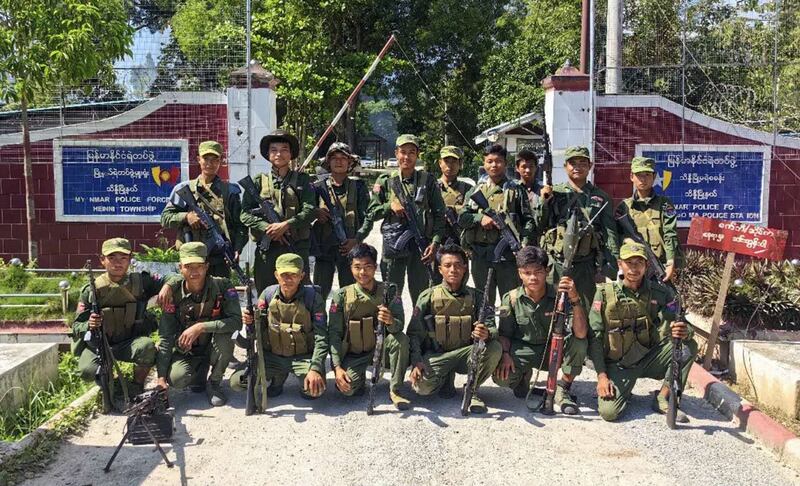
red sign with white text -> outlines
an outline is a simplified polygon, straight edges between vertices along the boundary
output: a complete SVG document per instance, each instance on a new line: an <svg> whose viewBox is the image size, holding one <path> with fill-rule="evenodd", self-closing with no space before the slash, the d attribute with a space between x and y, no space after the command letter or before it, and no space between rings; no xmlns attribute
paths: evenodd
<svg viewBox="0 0 800 486"><path fill-rule="evenodd" d="M782 260L788 236L788 231L747 224L701 217L694 217L691 221L687 244L760 258L775 260Z"/></svg>

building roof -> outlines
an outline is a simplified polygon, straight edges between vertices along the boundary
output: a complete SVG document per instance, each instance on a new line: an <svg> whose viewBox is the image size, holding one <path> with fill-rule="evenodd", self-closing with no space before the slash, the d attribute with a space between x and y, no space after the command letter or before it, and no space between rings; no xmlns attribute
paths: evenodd
<svg viewBox="0 0 800 486"><path fill-rule="evenodd" d="M511 121L500 124L490 128L484 131L475 138L475 143L480 144L488 140L492 142L491 138L501 136L505 134L533 134L538 135L541 133L541 129L534 125L533 122L540 122L536 124L539 124L543 121L541 113L531 112Z"/></svg>

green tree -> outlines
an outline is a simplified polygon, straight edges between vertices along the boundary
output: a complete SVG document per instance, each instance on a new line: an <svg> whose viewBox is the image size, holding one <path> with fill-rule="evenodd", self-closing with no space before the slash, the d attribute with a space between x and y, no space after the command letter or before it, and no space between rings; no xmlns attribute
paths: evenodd
<svg viewBox="0 0 800 486"><path fill-rule="evenodd" d="M27 112L29 104L37 91L47 91L60 86L70 87L94 75L111 62L131 53L129 48L134 29L128 24L123 0L96 0L89 2L82 0L0 0L0 93L3 101L19 103L22 121L25 187L27 216L28 258L32 261L37 258L38 246L33 238L32 229L35 219L33 197L31 148Z"/></svg>

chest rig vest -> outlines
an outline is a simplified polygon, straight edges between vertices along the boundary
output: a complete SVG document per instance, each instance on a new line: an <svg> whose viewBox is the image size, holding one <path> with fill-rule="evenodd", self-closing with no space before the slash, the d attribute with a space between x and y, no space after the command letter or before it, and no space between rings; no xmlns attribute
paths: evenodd
<svg viewBox="0 0 800 486"><path fill-rule="evenodd" d="M357 354L373 351L376 344L375 327L377 323L378 306L382 305L385 289L384 283L377 283L374 297L358 291L353 284L345 288L344 303L344 317L346 325L345 335L343 344L344 354L350 353Z"/></svg>
<svg viewBox="0 0 800 486"><path fill-rule="evenodd" d="M646 209L643 211L637 207L634 207L634 200L631 198L624 201L628 208L636 228L642 236L648 243L659 260L663 259L665 255L664 244L661 230L662 228L662 211L647 204ZM644 205L642 201L638 206Z"/></svg>
<svg viewBox="0 0 800 486"><path fill-rule="evenodd" d="M272 174L261 174L261 189L260 196L271 201L275 206L277 212L286 220L295 216L300 212L302 204L301 195L303 188L300 187L300 175L297 171L291 170L283 180L280 189L276 188L274 183ZM297 230L293 229L292 233L295 240L307 240L310 236L310 225L302 225Z"/></svg>
<svg viewBox="0 0 800 486"><path fill-rule="evenodd" d="M428 172L422 171L415 171L413 177L414 183L409 186L401 180L403 188L407 191L411 199L415 201L417 209L417 213L421 218L422 231L427 238L432 237L433 227L433 223L430 217L430 201L428 196L429 186L432 182L432 178ZM401 223L405 224L406 220L399 217L391 210L389 217L384 219L384 223ZM390 180L387 180L388 194L388 199L391 203L399 200L392 189ZM391 175L391 178L400 178L399 170Z"/></svg>
<svg viewBox="0 0 800 486"><path fill-rule="evenodd" d="M503 187L483 182L479 185L478 189L483 193L487 200L490 208L499 213L509 214L509 210L515 208L518 198L518 193L511 184L503 183ZM467 246L474 244L485 245L495 245L500 239L500 232L496 229L486 230L479 224L464 230L464 241ZM515 223L510 226L515 229Z"/></svg>
<svg viewBox="0 0 800 486"><path fill-rule="evenodd" d="M222 306L224 298L223 292L215 278L209 277L201 299L198 303L191 295L185 294L176 307L180 329L179 333L182 332L198 322L205 322L218 319L222 316ZM212 335L208 333L202 333L192 346L191 353L195 354L206 347L210 341Z"/></svg>
<svg viewBox="0 0 800 486"><path fill-rule="evenodd" d="M570 217L569 206L575 193L554 193L549 209L554 212L556 226L545 232L541 238L541 245L548 253L559 261L563 260L564 236L566 231L567 221ZM595 257L600 249L600 242L594 226L578 242L575 253L575 261L583 261ZM578 199L575 203L579 209L579 221L586 222L593 216L591 207L586 208L581 198L591 198L591 196L585 195L577 195Z"/></svg>
<svg viewBox="0 0 800 486"><path fill-rule="evenodd" d="M446 207L452 207L457 209L464 204L466 189L466 184L460 181L454 181L451 185L446 185L440 181L439 183L441 190L444 203Z"/></svg>
<svg viewBox="0 0 800 486"><path fill-rule="evenodd" d="M226 203L229 199L230 191L229 184L222 182L218 182L221 188L221 195L217 195L211 188L211 184L207 186L200 183L198 179L194 179L189 182L189 187L198 205L212 217L226 237L230 240L230 234L225 220L230 220L230 216L227 211ZM179 249L182 244L186 242L187 232L191 237L191 241L196 241L205 242L208 235L206 230L202 228L196 229L192 228L187 225L185 229L178 232L175 248Z"/></svg>
<svg viewBox="0 0 800 486"><path fill-rule="evenodd" d="M432 288L430 304L434 319L434 330L433 335L429 331L429 336L441 345L445 352L460 348L472 342L471 334L473 325L474 298L472 293L467 290L463 296L458 297L454 296L444 289L443 284Z"/></svg>
<svg viewBox="0 0 800 486"><path fill-rule="evenodd" d="M637 298L630 297L612 283L601 284L601 288L606 298L606 304L604 312L604 318L606 329L606 356L613 361L619 361L624 365L632 365L639 361L650 347L656 343L651 342L651 329L654 324L651 318L651 296L652 292L648 291Z"/></svg>
<svg viewBox="0 0 800 486"><path fill-rule="evenodd" d="M289 357L310 353L314 348L314 341L315 337L311 313L315 296L315 290L313 286L301 286L295 299L287 303L278 298L279 286L274 284L266 289L267 315L267 336L271 352L280 356Z"/></svg>
<svg viewBox="0 0 800 486"><path fill-rule="evenodd" d="M349 239L353 238L358 228L359 224L357 212L357 191L358 181L350 178L345 179L344 184L345 189L342 195L335 194L330 177L319 184L324 184L323 188L327 190L331 196L331 200L334 205L338 203L333 199L334 195L339 200L339 204L344 213L345 231ZM324 225L320 225L319 242L325 242L332 241L333 230L331 221ZM325 207L325 203L320 200L320 207Z"/></svg>
<svg viewBox="0 0 800 486"><path fill-rule="evenodd" d="M133 327L142 323L145 316L146 302L141 302L143 291L142 275L138 273L131 273L124 284L120 285L111 281L107 273L103 273L95 282L98 304L101 310L103 321L103 328L111 344L122 342L133 337Z"/></svg>

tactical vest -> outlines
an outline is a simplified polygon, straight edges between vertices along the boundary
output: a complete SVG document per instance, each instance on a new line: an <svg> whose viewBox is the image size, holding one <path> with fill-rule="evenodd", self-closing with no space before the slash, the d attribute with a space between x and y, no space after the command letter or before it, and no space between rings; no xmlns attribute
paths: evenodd
<svg viewBox="0 0 800 486"><path fill-rule="evenodd" d="M205 293L199 303L194 301L194 299L188 296L180 301L176 309L180 328L178 335L193 325L199 322L205 322L218 319L222 317L222 308L224 297L223 289L220 288L218 280L213 277L207 277L208 281L205 289ZM196 355L201 353L206 347L210 341L212 335L208 333L202 333L192 346L191 353Z"/></svg>
<svg viewBox="0 0 800 486"><path fill-rule="evenodd" d="M662 233L662 210L654 208L649 206L643 211L633 208L634 198L629 198L623 202L628 206L629 212L637 230L648 243L659 260L663 260L665 254L664 243Z"/></svg>
<svg viewBox="0 0 800 486"><path fill-rule="evenodd" d="M229 184L220 180L223 195L219 196L211 190L210 186L203 186L205 190L201 191L198 189L199 179L194 179L188 182L190 190L199 206L211 216L218 225L226 238L230 239L230 234L226 222L230 217L227 211L226 203L229 199L230 191ZM205 242L209 232L205 228L194 229L187 225L184 229L178 232L175 246L177 250L184 242L186 232L189 232L191 236L191 241Z"/></svg>
<svg viewBox="0 0 800 486"><path fill-rule="evenodd" d="M445 206L458 209L464 204L465 194L462 190L464 187L464 183L460 181L456 181L447 187L443 182L439 181L443 199Z"/></svg>
<svg viewBox="0 0 800 486"><path fill-rule="evenodd" d="M555 227L548 229L541 237L541 247L550 255L559 261L563 261L564 237L569 214L558 215L558 219ZM601 244L594 226L578 242L574 258L576 262L587 260L598 256ZM591 217L586 211L582 211L578 218L584 223L588 221ZM565 193L567 203L572 196L572 193Z"/></svg>
<svg viewBox="0 0 800 486"><path fill-rule="evenodd" d="M133 337L133 327L142 323L145 316L146 302L141 302L143 291L142 275L138 273L131 273L124 285L119 285L111 281L107 273L103 273L95 282L98 302L103 320L103 328L111 345Z"/></svg>
<svg viewBox="0 0 800 486"><path fill-rule="evenodd" d="M373 351L376 344L375 327L377 323L378 306L382 305L385 289L384 283L377 283L375 295L371 297L357 291L355 284L345 287L343 312L346 328L343 343L343 356L349 353L358 354Z"/></svg>
<svg viewBox="0 0 800 486"><path fill-rule="evenodd" d="M415 173L414 178L419 177L419 183L413 186L414 193L410 193L410 199L414 200L417 208L417 214L421 216L422 230L426 238L432 237L433 229L433 222L430 216L430 201L428 195L429 190L428 186L431 182L432 178L428 172L424 171L417 171L419 175ZM395 171L387 180L388 194L389 202L399 201L392 189L391 178L400 178L399 171ZM386 223L399 221L399 218L392 212L389 218L383 219ZM417 192L421 193L420 201L416 199ZM405 187L401 179L401 184Z"/></svg>
<svg viewBox="0 0 800 486"><path fill-rule="evenodd" d="M302 205L301 191L303 190L299 185L300 172L291 170L283 181L283 188L279 190L274 187L272 175L265 173L261 175L261 189L260 196L271 201L275 206L277 213L287 220L295 216L300 212ZM302 240L307 240L310 236L310 225L301 225L301 227L296 229L292 228L292 236L295 241Z"/></svg>
<svg viewBox="0 0 800 486"><path fill-rule="evenodd" d="M279 288L277 284L267 288L266 292L267 308L267 336L271 352L280 356L290 357L312 353L315 343L315 336L311 313L316 292L314 286L301 286L298 290L299 294L292 302L286 303L277 297Z"/></svg>
<svg viewBox="0 0 800 486"><path fill-rule="evenodd" d="M346 187L345 193L340 196L336 196L339 200L341 207L344 211L345 232L350 239L354 237L359 225L357 210L357 197L358 179L347 178L344 183ZM326 242L331 241L333 233L332 223L330 222L324 225L319 225L321 229L318 232L319 242ZM329 179L321 183L326 185L326 189L330 194L334 194L330 180ZM325 203L320 199L320 207L325 207ZM333 204L337 202L332 200Z"/></svg>
<svg viewBox="0 0 800 486"><path fill-rule="evenodd" d="M486 197L490 208L499 213L503 213L508 214L508 209L514 207L517 191L510 187L510 185L505 185L500 192L496 192L490 196L487 195L488 184L482 182L476 190L480 190ZM486 230L479 224L465 230L463 238L466 246L471 247L472 244L487 245L495 245L501 238L499 230L496 229Z"/></svg>
<svg viewBox="0 0 800 486"><path fill-rule="evenodd" d="M606 298L606 306L604 312L604 318L606 334L606 357L613 361L619 361L624 365L632 365L638 362L655 343L650 342L651 328L654 324L651 319L651 290L637 299L625 295L622 289L616 287L614 283L605 283L600 286Z"/></svg>
<svg viewBox="0 0 800 486"><path fill-rule="evenodd" d="M473 342L471 336L473 325L473 317L474 303L473 294L467 290L463 297L455 297L443 288L443 284L432 288L430 303L435 325L433 333L429 332L429 337L439 343L445 352L460 348Z"/></svg>

